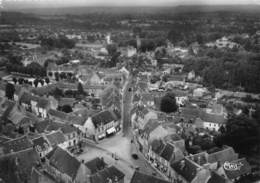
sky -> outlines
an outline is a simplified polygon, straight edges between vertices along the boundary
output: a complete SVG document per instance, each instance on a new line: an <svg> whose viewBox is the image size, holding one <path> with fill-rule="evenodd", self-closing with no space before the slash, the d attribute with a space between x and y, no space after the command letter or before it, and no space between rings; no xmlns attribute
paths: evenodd
<svg viewBox="0 0 260 183"><path fill-rule="evenodd" d="M213 5L226 4L260 4L260 0L57 0L61 2L63 1L69 4L73 4L82 3L88 5L103 5L101 4L114 5L124 6L131 5L143 5L147 6L168 5L180 5L199 4ZM43 1L45 0L41 0Z"/></svg>
<svg viewBox="0 0 260 183"><path fill-rule="evenodd" d="M75 1L84 3L89 4L107 4L124 6L125 5L150 5L180 5L199 4L215 5L230 4L260 4L260 0L63 0L69 2L74 2L75 4Z"/></svg>
<svg viewBox="0 0 260 183"><path fill-rule="evenodd" d="M255 4L260 5L260 0L0 0L0 2L3 1L12 2L10 1L23 2L31 3L31 2L43 5L56 5L75 6L79 5L92 6L167 6L188 5L237 5L235 4L244 5L250 5Z"/></svg>

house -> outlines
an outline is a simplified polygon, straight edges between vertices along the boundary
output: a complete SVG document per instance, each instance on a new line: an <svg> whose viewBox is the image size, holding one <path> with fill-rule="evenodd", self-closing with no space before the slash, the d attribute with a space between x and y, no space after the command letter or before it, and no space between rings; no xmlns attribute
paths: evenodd
<svg viewBox="0 0 260 183"><path fill-rule="evenodd" d="M2 144L3 148L3 152L6 156L6 154L14 153L18 153L22 151L29 150L27 149L31 149L33 148L33 144L29 139L27 136L23 136L15 139L12 139L7 141Z"/></svg>
<svg viewBox="0 0 260 183"><path fill-rule="evenodd" d="M6 155L8 156L0 157L0 167L1 171L0 172L0 176L8 183L20 182L18 178L17 180L17 172L11 171L10 170L11 167L14 168L16 168L18 170L22 170L22 180L26 180L27 181L30 177L32 168L35 166L39 165L40 159L37 153L33 148L30 148L14 153ZM6 164L8 161L8 165L16 165L15 167L13 166L10 167L10 168L6 168L7 164ZM2 167L5 166L5 168Z"/></svg>
<svg viewBox="0 0 260 183"><path fill-rule="evenodd" d="M39 170L34 167L32 169L30 178L29 183L56 183L51 179L43 172Z"/></svg>
<svg viewBox="0 0 260 183"><path fill-rule="evenodd" d="M123 173L114 166L109 166L111 167L107 167L99 171L95 174L91 176L90 177L90 183L124 183L124 177L125 177L124 173Z"/></svg>
<svg viewBox="0 0 260 183"><path fill-rule="evenodd" d="M120 84L119 85L119 86L123 86L123 85L125 81L125 77L124 73L120 72L116 72L114 73L105 73L105 75L102 79L103 83L106 85L110 85L116 83Z"/></svg>
<svg viewBox="0 0 260 183"><path fill-rule="evenodd" d="M209 180L208 179L207 183L230 183L226 180L228 179L226 179L222 176L221 176L215 172L213 172L215 171L211 172L211 176Z"/></svg>
<svg viewBox="0 0 260 183"><path fill-rule="evenodd" d="M193 90L193 97L203 97L207 92L208 94L208 90L205 88L197 88Z"/></svg>
<svg viewBox="0 0 260 183"><path fill-rule="evenodd" d="M175 176L176 180L181 181L184 183L207 183L211 176L211 174L209 170L198 164L190 159L185 157L185 158L179 161L172 164L171 165L172 169L175 173Z"/></svg>
<svg viewBox="0 0 260 183"><path fill-rule="evenodd" d="M60 129L62 133L63 133L65 137L65 141L67 145L67 147L69 147L76 146L79 142L79 136L77 128L71 125L64 125L64 126L60 128L62 129Z"/></svg>
<svg viewBox="0 0 260 183"><path fill-rule="evenodd" d="M135 171L134 174L131 179L130 183L170 183L170 182L159 178L154 176L145 174L138 171Z"/></svg>
<svg viewBox="0 0 260 183"><path fill-rule="evenodd" d="M208 113L205 111L201 111L199 117L195 122L195 125L199 128L203 128L208 129L214 131L219 131L220 127L225 125L227 121L227 119L224 114L218 114Z"/></svg>
<svg viewBox="0 0 260 183"><path fill-rule="evenodd" d="M33 113L42 118L47 118L47 112L50 108L50 105L49 100L43 97L41 97L35 96L29 93L25 92L21 95L21 96L19 100L20 105L21 105L28 111Z"/></svg>
<svg viewBox="0 0 260 183"><path fill-rule="evenodd" d="M53 148L57 146L59 146L63 148L67 148L67 145L66 140L62 132L60 131L54 131L52 132L51 132L47 134L46 133L46 137L48 141Z"/></svg>
<svg viewBox="0 0 260 183"><path fill-rule="evenodd" d="M212 170L216 170L226 162L230 162L238 159L238 155L234 150L233 148L228 146L224 146L223 149L222 149L212 153L208 152L207 160L209 164L210 162L210 167Z"/></svg>
<svg viewBox="0 0 260 183"><path fill-rule="evenodd" d="M29 131L30 126L32 126L35 122L35 120L25 114L24 110L13 101L2 98L1 98L2 100L0 102L0 112L4 120L9 120L13 123L16 128L21 130L25 133L28 133Z"/></svg>
<svg viewBox="0 0 260 183"><path fill-rule="evenodd" d="M151 119L158 119L158 115L156 111L150 110L143 106L137 106L136 111L131 115L131 119L133 127L139 129L143 129L146 124Z"/></svg>
<svg viewBox="0 0 260 183"><path fill-rule="evenodd" d="M105 163L103 158L97 158L99 157L95 158L85 163L86 167L87 167L87 171L86 171L88 175L93 175L102 170L106 168L107 167L109 166Z"/></svg>
<svg viewBox="0 0 260 183"><path fill-rule="evenodd" d="M40 136L34 139L32 139L33 145L34 148L37 153L39 154L40 158L42 158L46 156L52 149L52 148L51 144L50 144L45 136Z"/></svg>
<svg viewBox="0 0 260 183"><path fill-rule="evenodd" d="M186 75L184 74L173 74L175 75L171 75L168 77L168 81L163 85L165 88L173 88L178 87L182 86L181 87L185 85L186 79Z"/></svg>
<svg viewBox="0 0 260 183"><path fill-rule="evenodd" d="M179 114L180 117L182 121L181 122L187 123L191 123L195 122L198 117L199 117L200 113L200 108L195 106L191 106L193 105L190 106L179 108L180 113Z"/></svg>
<svg viewBox="0 0 260 183"><path fill-rule="evenodd" d="M103 85L103 82L101 74L97 72L93 72L90 78L89 77L88 85Z"/></svg>
<svg viewBox="0 0 260 183"><path fill-rule="evenodd" d="M154 96L150 93L142 93L140 99L141 97L141 100L142 104L146 107L154 107L155 102L154 101Z"/></svg>
<svg viewBox="0 0 260 183"><path fill-rule="evenodd" d="M175 162L179 161L184 158L184 155L182 151L176 146L173 143L169 142L164 142L161 140L156 139L151 143L148 155L150 163L169 178L169 180L173 180L175 176L175 175L171 168L171 164Z"/></svg>
<svg viewBox="0 0 260 183"><path fill-rule="evenodd" d="M118 117L115 113L114 111L108 110L104 110L106 111L102 111L88 118L84 125L85 130L86 128L86 133L94 137L95 140L98 140L103 138L109 135L111 135L115 133L119 130L120 122Z"/></svg>
<svg viewBox="0 0 260 183"><path fill-rule="evenodd" d="M52 123L52 121L48 119L46 119L41 121L40 121L35 124L34 123L35 131L38 133L42 133L48 131L46 130L48 126Z"/></svg>
<svg viewBox="0 0 260 183"><path fill-rule="evenodd" d="M67 151L57 146L57 147L52 150L46 157L47 158L46 171L49 175L53 177L56 181L60 182L69 183L86 183L85 165L80 162L72 155Z"/></svg>

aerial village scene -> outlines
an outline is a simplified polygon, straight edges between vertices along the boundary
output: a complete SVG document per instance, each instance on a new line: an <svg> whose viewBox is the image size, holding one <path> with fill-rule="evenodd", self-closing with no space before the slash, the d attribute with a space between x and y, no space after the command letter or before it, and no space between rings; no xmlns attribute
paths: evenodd
<svg viewBox="0 0 260 183"><path fill-rule="evenodd" d="M158 3L152 7L137 6L103 7L76 7L36 9L37 1L7 1L2 1L0 12L0 183L260 183L260 177L260 5L213 6L207 5L172 5L161 8ZM24 3L28 6L33 3L33 8L23 7Z"/></svg>

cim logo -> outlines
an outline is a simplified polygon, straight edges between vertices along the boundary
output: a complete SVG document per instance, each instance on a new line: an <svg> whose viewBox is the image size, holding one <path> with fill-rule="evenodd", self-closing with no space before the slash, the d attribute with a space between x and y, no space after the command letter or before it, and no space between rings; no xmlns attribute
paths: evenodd
<svg viewBox="0 0 260 183"><path fill-rule="evenodd" d="M243 165L241 162L237 163L225 162L223 166L225 170L230 171L235 171L240 170L240 169Z"/></svg>

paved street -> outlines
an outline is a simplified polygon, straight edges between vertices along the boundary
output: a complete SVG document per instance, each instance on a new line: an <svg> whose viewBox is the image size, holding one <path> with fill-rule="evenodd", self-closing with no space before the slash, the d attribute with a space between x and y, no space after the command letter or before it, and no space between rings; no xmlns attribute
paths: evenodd
<svg viewBox="0 0 260 183"><path fill-rule="evenodd" d="M84 149L84 153L79 156L78 155L78 159L87 161L95 158L96 157L103 157L105 161L109 164L114 165L124 172L125 176L125 181L126 183L130 182L130 180L134 172L136 167L139 167L139 170L145 173L150 175L155 174L159 177L164 178L159 174L157 173L143 157L143 156L139 154L137 159L133 159L131 155L131 145L130 138L125 136L121 133L120 133L109 138L100 141L97 145L92 142L87 142L87 146ZM118 160L113 159L112 157L112 153L116 154L118 158Z"/></svg>
<svg viewBox="0 0 260 183"><path fill-rule="evenodd" d="M78 159L81 160L88 161L97 157L103 157L106 162L111 165L114 165L122 171L125 175L125 181L126 183L130 182L131 177L136 169L147 174L154 175L159 176L157 177L163 178L144 158L142 154L138 154L138 159L134 159L131 154L131 118L130 113L132 106L131 100L132 100L133 91L129 91L129 88L133 88L135 83L135 79L130 76L127 82L123 88L122 113L122 131L115 135L108 138L103 139L97 144L90 141L86 141L86 146L84 149L84 153L78 156ZM112 154L115 154L118 160L115 160L112 156Z"/></svg>
<svg viewBox="0 0 260 183"><path fill-rule="evenodd" d="M132 107L132 103L131 103L133 92L134 91L129 91L129 88L133 88L135 82L132 76L129 76L129 78L126 85L123 90L123 95L122 112L122 119L123 131L124 135L129 135L130 129L131 128L130 111Z"/></svg>

